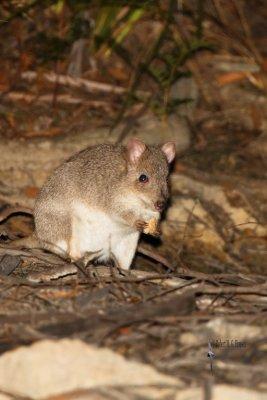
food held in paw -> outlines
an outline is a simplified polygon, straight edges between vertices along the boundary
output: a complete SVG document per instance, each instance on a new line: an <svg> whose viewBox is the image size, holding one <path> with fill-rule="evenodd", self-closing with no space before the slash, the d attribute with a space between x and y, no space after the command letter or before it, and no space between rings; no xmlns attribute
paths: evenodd
<svg viewBox="0 0 267 400"><path fill-rule="evenodd" d="M160 234L160 232L158 224L158 220L156 218L152 218L152 219L148 221L148 223L143 232L146 234L149 234L153 236L159 236Z"/></svg>

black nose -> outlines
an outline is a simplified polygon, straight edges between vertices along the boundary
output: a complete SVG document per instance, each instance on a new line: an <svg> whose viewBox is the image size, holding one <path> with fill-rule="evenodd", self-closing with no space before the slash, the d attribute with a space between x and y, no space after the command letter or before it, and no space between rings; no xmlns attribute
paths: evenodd
<svg viewBox="0 0 267 400"><path fill-rule="evenodd" d="M164 208L165 206L165 202L161 201L157 201L155 204L155 206L156 210L161 212Z"/></svg>

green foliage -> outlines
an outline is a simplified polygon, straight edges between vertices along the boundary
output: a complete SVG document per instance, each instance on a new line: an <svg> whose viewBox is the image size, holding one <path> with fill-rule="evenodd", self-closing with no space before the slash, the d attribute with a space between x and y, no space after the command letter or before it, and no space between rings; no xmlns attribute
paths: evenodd
<svg viewBox="0 0 267 400"><path fill-rule="evenodd" d="M42 0L38 1L33 0L10 16L9 20L16 16L23 17L34 7L48 9L59 18L67 9L70 15L67 35L62 40L62 35L56 29L51 32L41 31L35 37L37 53L41 60L57 60L63 57L70 48L72 43L81 37L91 39L91 46L90 51L107 59L114 53L125 62L126 66L131 68L133 73L130 87L120 114L118 118L122 116L128 106L137 100L147 102L147 96L144 100L137 95L137 90L143 81L148 78L158 88L152 96L151 105L154 110L162 110L173 113L180 104L191 99L169 99L168 94L172 86L180 79L189 75L184 63L202 49L208 49L212 47L202 39L203 32L204 0L198 0L194 2L196 8L189 7L186 0L181 2L182 8L178 9L178 0L149 0L145 1L137 0ZM154 21L162 25L160 31L148 48L144 46L141 50L144 55L137 65L132 52L124 43L128 35L132 33L138 23L143 20ZM186 17L191 23L191 29L187 30L187 35L183 35L181 27L182 15Z"/></svg>
<svg viewBox="0 0 267 400"><path fill-rule="evenodd" d="M169 98L168 94L173 84L178 80L189 75L189 72L185 70L185 64L187 60L194 56L195 53L203 49L211 49L210 45L202 39L202 28L204 5L204 0L197 0L197 6L195 11L190 10L188 14L195 26L195 30L188 39L183 38L178 29L176 16L180 13L177 9L177 1L173 0L164 1L164 8L159 1L155 1L151 7L144 6L141 13L139 15L152 20L155 18L162 23L162 28L158 35L155 39L143 60L139 64L136 69L135 75L121 111L115 123L119 121L127 109L137 97L136 92L143 76L147 76L153 80L157 85L158 89L151 100L151 106L153 110L159 113L167 113L174 112L180 104L191 101L189 99ZM120 54L117 50L117 46L112 46L112 50L121 56L123 47L120 45ZM129 14L123 21L125 28L129 23ZM129 28L126 32L131 32ZM130 63L129 59L125 61ZM139 96L138 101L141 101ZM105 40L101 43L105 43Z"/></svg>

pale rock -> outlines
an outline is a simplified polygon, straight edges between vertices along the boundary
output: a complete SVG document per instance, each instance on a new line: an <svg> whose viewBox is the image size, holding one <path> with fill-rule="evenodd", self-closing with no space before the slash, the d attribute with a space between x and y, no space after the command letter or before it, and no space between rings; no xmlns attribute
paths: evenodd
<svg viewBox="0 0 267 400"><path fill-rule="evenodd" d="M227 322L224 318L214 318L207 323L206 326L207 329L212 331L213 335L223 340L230 339L241 341L254 339L264 337L266 332L265 327L261 328L260 326L234 323Z"/></svg>
<svg viewBox="0 0 267 400"><path fill-rule="evenodd" d="M251 223L255 224L255 234L261 236L267 234L267 228L262 224L258 223L258 222L249 211L242 207L238 207L232 206L227 197L222 187L218 185L213 185L198 181L194 179L183 174L176 173L171 176L171 180L173 191L177 190L182 193L186 195L189 193L195 197L197 196L200 200L202 199L207 202L212 202L223 210L228 216L237 230L242 231L248 228L247 227L246 223L252 224ZM229 234L231 231L229 228Z"/></svg>
<svg viewBox="0 0 267 400"><path fill-rule="evenodd" d="M13 395L12 397L6 394L1 393L0 396L0 400L13 400L14 399Z"/></svg>
<svg viewBox="0 0 267 400"><path fill-rule="evenodd" d="M152 395L154 385L165 385L171 389L181 387L181 381L158 372L153 367L137 362L127 360L122 356L108 349L94 347L79 340L63 339L57 341L45 340L37 342L30 346L23 346L3 354L0 358L0 391L30 397L34 399L43 399L49 396L85 389L94 389L113 386L119 387L136 386L136 388L145 392L145 388L148 387L149 399L158 398ZM157 391L155 388L154 395Z"/></svg>
<svg viewBox="0 0 267 400"><path fill-rule="evenodd" d="M178 198L173 197L172 203L166 214L166 221L162 223L162 228L163 234L168 234L170 229L172 229L172 225L183 235L186 230L187 234L187 237L192 238L191 240L200 240L208 245L212 245L223 252L224 245L225 245L223 240L216 232L216 228L212 218L202 206L200 202L198 202L193 199ZM192 231L192 221L193 215L198 220L194 222L193 234ZM190 227L187 225L191 217Z"/></svg>
<svg viewBox="0 0 267 400"><path fill-rule="evenodd" d="M265 337L266 332L264 326L262 329L260 326L234 323L227 322L224 318L214 318L208 322L197 327L195 326L191 328L194 329L194 332L187 332L180 335L180 343L183 345L190 346L199 344L200 343L206 343L208 347L208 341L213 341L217 340L224 341L229 340L229 343L235 343L235 341L242 342L246 345L246 341L253 340L259 340Z"/></svg>
<svg viewBox="0 0 267 400"><path fill-rule="evenodd" d="M40 142L38 147L42 150L48 151L46 150L51 150L52 144L52 142L47 140L45 141ZM36 147L32 144L34 143L30 144L34 147Z"/></svg>
<svg viewBox="0 0 267 400"><path fill-rule="evenodd" d="M199 345L199 338L197 334L190 332L184 332L183 334L182 332L179 338L179 341L181 345L186 346L192 346Z"/></svg>
<svg viewBox="0 0 267 400"><path fill-rule="evenodd" d="M236 387L228 385L216 385L212 387L212 395L211 400L225 400L229 399L248 400L267 400L267 393L256 392L256 391L240 387ZM204 398L204 393L203 388L198 387L196 388L191 388L180 391L176 395L175 400L196 400Z"/></svg>

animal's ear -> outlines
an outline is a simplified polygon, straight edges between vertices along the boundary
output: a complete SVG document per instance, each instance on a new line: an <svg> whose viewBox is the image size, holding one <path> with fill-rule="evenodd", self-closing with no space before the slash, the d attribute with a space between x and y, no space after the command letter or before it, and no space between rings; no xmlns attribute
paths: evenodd
<svg viewBox="0 0 267 400"><path fill-rule="evenodd" d="M169 164L170 163L174 160L176 154L176 150L174 142L166 142L161 148L161 149L165 155Z"/></svg>
<svg viewBox="0 0 267 400"><path fill-rule="evenodd" d="M132 164L136 164L137 163L144 152L146 148L146 145L140 140L136 138L133 138L129 140L127 144L127 151L128 159Z"/></svg>

